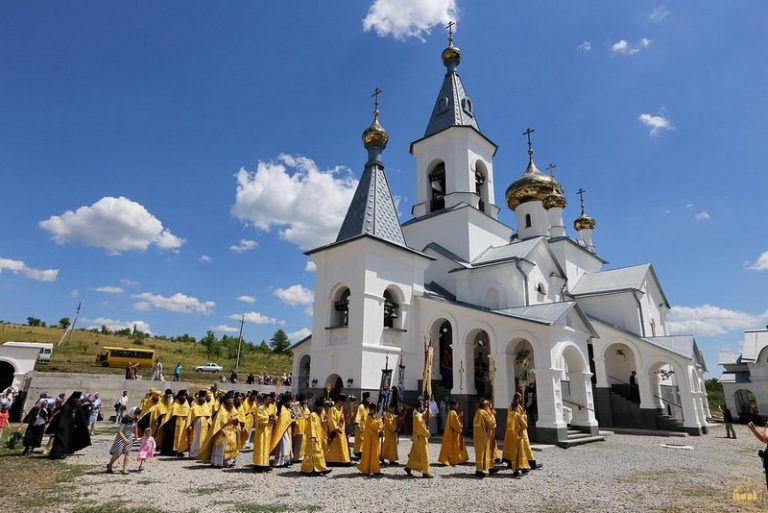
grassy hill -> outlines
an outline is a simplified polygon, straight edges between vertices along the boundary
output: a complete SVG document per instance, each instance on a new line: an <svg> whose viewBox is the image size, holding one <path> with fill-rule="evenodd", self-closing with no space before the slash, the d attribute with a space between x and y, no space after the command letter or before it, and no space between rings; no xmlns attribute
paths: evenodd
<svg viewBox="0 0 768 513"><path fill-rule="evenodd" d="M0 326L0 344L7 341L30 342L47 342L55 344L50 364L38 364L37 371L111 374L122 374L126 371L121 368L106 368L96 364L96 358L104 346L131 347L155 350L156 356L163 363L165 377L170 380L176 362L181 362L184 368L183 380L192 378L192 367L209 362L215 362L222 366L228 375L235 366L236 357L231 357L225 349L219 358L207 356L206 348L199 343L173 341L148 338L139 346L135 345L130 337L103 334L87 331L75 330L67 342L58 347L55 346L61 338L65 330L57 327L33 327L3 322ZM239 372L242 382L249 372L258 373L266 372L271 375L280 375L291 370L291 357L286 355L258 352L254 346L243 343ZM149 369L140 369L141 374L148 378Z"/></svg>

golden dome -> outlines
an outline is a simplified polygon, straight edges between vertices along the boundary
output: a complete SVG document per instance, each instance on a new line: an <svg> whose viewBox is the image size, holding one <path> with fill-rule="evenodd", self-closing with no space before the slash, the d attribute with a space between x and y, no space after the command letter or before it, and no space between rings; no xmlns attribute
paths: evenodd
<svg viewBox="0 0 768 513"><path fill-rule="evenodd" d="M544 208L548 210L552 208L565 208L566 204L567 204L565 196L563 194L559 194L555 192L551 192L542 200Z"/></svg>
<svg viewBox="0 0 768 513"><path fill-rule="evenodd" d="M374 119L370 126L362 133L362 140L366 149L372 146L377 146L384 150L388 141L388 136L387 131L383 128L379 122L378 117L378 110L374 112Z"/></svg>
<svg viewBox="0 0 768 513"><path fill-rule="evenodd" d="M531 158L524 174L507 188L505 195L506 201L510 209L514 210L521 204L530 201L542 201L549 196L563 196L564 192L562 187L553 177L543 174L536 166Z"/></svg>
<svg viewBox="0 0 768 513"><path fill-rule="evenodd" d="M584 229L593 229L596 227L596 223L595 219L588 215L582 210L581 214L574 222L574 226L575 230L580 231Z"/></svg>
<svg viewBox="0 0 768 513"><path fill-rule="evenodd" d="M451 44L451 45L444 49L441 56L443 63L447 66L455 61L456 66L460 62L461 56L461 52L459 48Z"/></svg>

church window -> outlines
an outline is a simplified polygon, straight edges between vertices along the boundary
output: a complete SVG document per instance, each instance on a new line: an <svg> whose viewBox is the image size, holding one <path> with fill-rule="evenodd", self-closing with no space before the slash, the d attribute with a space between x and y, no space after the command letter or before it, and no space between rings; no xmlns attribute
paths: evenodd
<svg viewBox="0 0 768 513"><path fill-rule="evenodd" d="M478 201L478 209L481 211L485 211L485 205L483 199L483 186L485 183L486 179L483 173L480 169L476 169L475 174L475 192L480 199Z"/></svg>
<svg viewBox="0 0 768 513"><path fill-rule="evenodd" d="M438 100L437 109L437 114L439 114L448 110L449 103L449 99L447 97L443 97Z"/></svg>
<svg viewBox="0 0 768 513"><path fill-rule="evenodd" d="M337 327L348 326L349 316L349 306L350 290L347 288L342 288L337 294L333 304L334 310L332 327Z"/></svg>
<svg viewBox="0 0 768 513"><path fill-rule="evenodd" d="M465 112L471 116L473 115L472 112L472 103L470 99L468 98L463 98L461 104L462 102L462 107Z"/></svg>
<svg viewBox="0 0 768 513"><path fill-rule="evenodd" d="M532 225L532 221L531 214L526 214L525 219L525 226L526 228L530 228Z"/></svg>
<svg viewBox="0 0 768 513"><path fill-rule="evenodd" d="M399 318L399 304L397 304L393 295L390 291L384 291L384 327L390 328L394 328L398 318Z"/></svg>
<svg viewBox="0 0 768 513"><path fill-rule="evenodd" d="M430 211L434 212L443 209L445 205L444 197L446 188L445 169L445 164L441 162L435 166L435 167L428 176L431 190Z"/></svg>
<svg viewBox="0 0 768 513"><path fill-rule="evenodd" d="M546 295L547 291L545 284L543 282L539 282L537 286L537 292L542 295Z"/></svg>

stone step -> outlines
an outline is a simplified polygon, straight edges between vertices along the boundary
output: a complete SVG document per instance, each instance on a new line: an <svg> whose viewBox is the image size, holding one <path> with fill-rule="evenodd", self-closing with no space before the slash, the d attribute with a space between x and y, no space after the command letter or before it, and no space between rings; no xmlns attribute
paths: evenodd
<svg viewBox="0 0 768 513"><path fill-rule="evenodd" d="M568 434L568 440L573 440L587 438L592 436L594 436L589 433L579 432L572 433L570 431Z"/></svg>
<svg viewBox="0 0 768 513"><path fill-rule="evenodd" d="M566 441L557 442L556 446L563 448L567 448L594 442L606 441L604 436L596 436L585 434L585 437L581 437L565 440Z"/></svg>

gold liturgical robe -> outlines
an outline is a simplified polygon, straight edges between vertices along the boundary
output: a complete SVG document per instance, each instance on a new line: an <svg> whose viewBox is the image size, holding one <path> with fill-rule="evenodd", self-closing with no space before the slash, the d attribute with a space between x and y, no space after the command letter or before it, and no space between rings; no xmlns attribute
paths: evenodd
<svg viewBox="0 0 768 513"><path fill-rule="evenodd" d="M382 443L381 458L387 461L394 462L399 459L397 450L398 438L397 432L398 426L398 417L394 414L389 412L385 412L382 419L384 434L384 438Z"/></svg>
<svg viewBox="0 0 768 513"><path fill-rule="evenodd" d="M164 415L162 424L158 428L157 434L155 436L158 447L162 446L166 434L163 427L174 418L176 419L174 434L173 450L178 453L186 452L189 448L189 441L187 429L187 423L190 410L190 407L186 400L181 403L176 401L167 409L167 413Z"/></svg>
<svg viewBox="0 0 768 513"><path fill-rule="evenodd" d="M336 406L332 406L329 410L327 415L326 426L328 434L328 443L325 457L328 463L350 463L349 446L345 430L345 422L343 410Z"/></svg>
<svg viewBox="0 0 768 513"><path fill-rule="evenodd" d="M239 423L238 412L234 407L230 410L222 405L216 415L214 420L213 427L209 429L208 436L198 455L198 460L203 461L210 461L212 452L214 445L224 443L225 452L224 456L227 460L236 458L240 448L239 443ZM238 423L234 423L233 419L238 421Z"/></svg>
<svg viewBox="0 0 768 513"><path fill-rule="evenodd" d="M370 475L380 473L380 436L384 427L381 419L368 415L366 421L363 437L361 462L356 467L364 474Z"/></svg>
<svg viewBox="0 0 768 513"><path fill-rule="evenodd" d="M486 471L494 467L494 450L493 446L495 445L493 434L496 426L496 421L494 415L483 409L477 409L473 421L473 425L474 445L476 457L476 469L479 471Z"/></svg>
<svg viewBox="0 0 768 513"><path fill-rule="evenodd" d="M357 455L361 452L365 434L366 420L368 416L368 410L366 405L361 403L357 409L354 421L355 425L354 435L355 435L353 452Z"/></svg>
<svg viewBox="0 0 768 513"><path fill-rule="evenodd" d="M525 421L526 429L523 430L523 443L525 455L528 461L535 461L527 430L527 414L525 409L522 405L518 405L518 412Z"/></svg>
<svg viewBox="0 0 768 513"><path fill-rule="evenodd" d="M323 439L325 431L325 427L321 418L316 412L311 412L306 420L304 435L304 447L305 453L301 468L302 473L324 472L327 468L323 446Z"/></svg>
<svg viewBox="0 0 768 513"><path fill-rule="evenodd" d="M523 434L527 429L527 421L519 411L510 407L507 413L507 419L502 458L504 461L508 462L513 470L517 470L530 467L529 466L525 451L525 446Z"/></svg>
<svg viewBox="0 0 768 513"><path fill-rule="evenodd" d="M269 467L269 458L272 435L272 421L270 421L270 416L268 408L263 405L258 405L253 415L254 419L254 428L253 455L252 464L258 467Z"/></svg>
<svg viewBox="0 0 768 513"><path fill-rule="evenodd" d="M413 418L413 425L412 444L406 468L427 474L429 473L429 464L428 441L430 435L422 414L414 411Z"/></svg>
<svg viewBox="0 0 768 513"><path fill-rule="evenodd" d="M275 450L281 439L288 429L290 429L293 423L292 414L290 408L284 405L281 409L278 417L272 430L270 448L270 453Z"/></svg>
<svg viewBox="0 0 768 513"><path fill-rule="evenodd" d="M445 465L455 465L464 463L468 461L468 455L462 434L463 426L456 411L450 410L447 417L438 462Z"/></svg>

